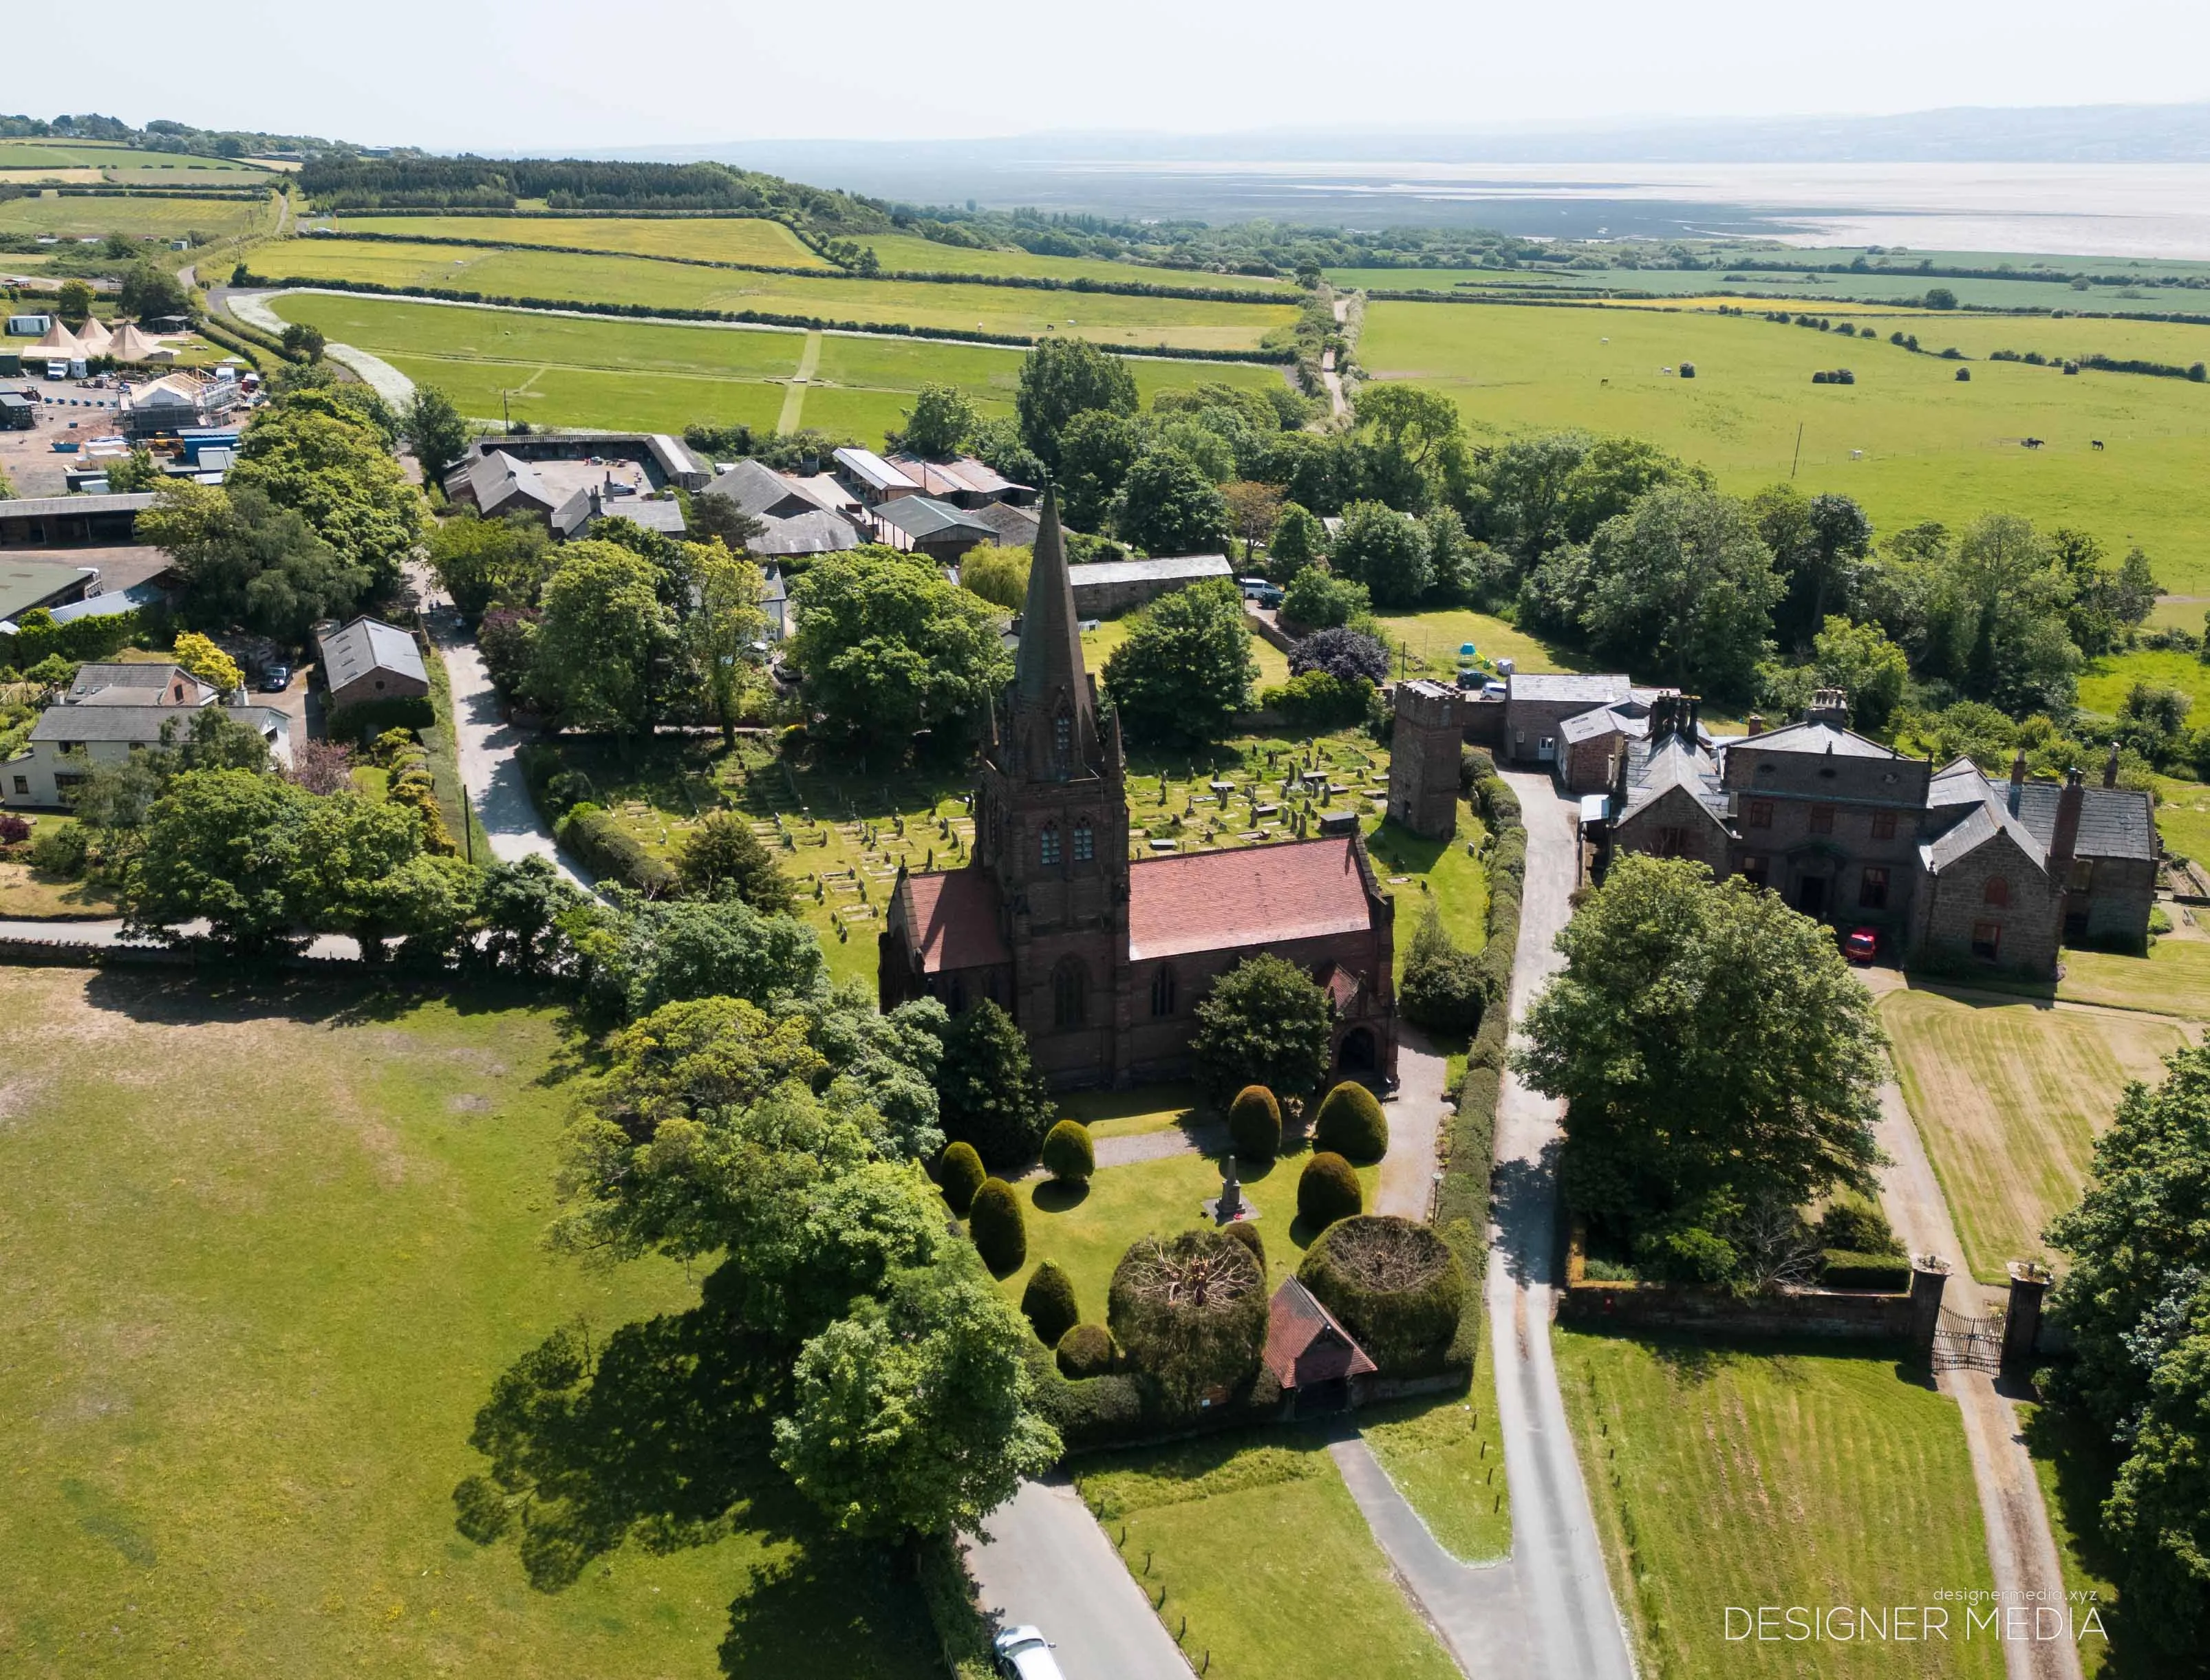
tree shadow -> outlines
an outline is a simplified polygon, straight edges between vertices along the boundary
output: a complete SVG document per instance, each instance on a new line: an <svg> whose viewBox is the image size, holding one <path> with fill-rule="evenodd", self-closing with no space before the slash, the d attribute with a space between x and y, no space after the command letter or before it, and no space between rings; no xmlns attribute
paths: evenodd
<svg viewBox="0 0 2210 1680"><path fill-rule="evenodd" d="M1491 1175L1490 1213L1512 1276L1520 1285L1549 1284L1562 1275L1556 1252L1562 1224L1557 1219L1555 1145L1536 1163L1510 1158L1495 1164Z"/></svg>
<svg viewBox="0 0 2210 1680"><path fill-rule="evenodd" d="M1087 1180L1066 1181L1048 1179L1037 1185L1032 1195L1032 1203L1038 1212L1054 1214L1068 1212L1081 1206L1090 1196L1090 1186Z"/></svg>
<svg viewBox="0 0 2210 1680"><path fill-rule="evenodd" d="M764 1520L770 1529L794 1537L795 1543L753 1567L746 1588L730 1604L728 1630L718 1651L721 1672L731 1680L783 1680L794 1675L920 1673L941 1668L909 1556L833 1536L788 1488L763 1490L746 1509L747 1528Z"/></svg>
<svg viewBox="0 0 2210 1680"><path fill-rule="evenodd" d="M411 971L401 966L383 974L317 975L270 964L221 961L189 967L103 967L94 971L85 989L88 1003L142 1024L160 1025L226 1024L277 1019L330 1028L391 1024L428 1003L444 1003L462 1017L553 1005L564 1012L564 1032L573 1019L563 999L539 984L451 971Z"/></svg>

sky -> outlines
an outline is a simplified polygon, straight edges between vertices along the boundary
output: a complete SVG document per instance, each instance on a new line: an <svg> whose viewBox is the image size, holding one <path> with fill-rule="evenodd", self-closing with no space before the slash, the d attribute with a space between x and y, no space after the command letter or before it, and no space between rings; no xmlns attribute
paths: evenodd
<svg viewBox="0 0 2210 1680"><path fill-rule="evenodd" d="M2193 0L1863 0L1843 11L1745 0L1389 0L1362 5L1301 0L991 0L764 5L754 0L477 0L332 5L326 0L229 0L211 32L185 22L172 0L112 0L100 9L98 37L112 49L137 37L143 49L55 52L0 100L0 110L86 112L444 149L540 152L770 139L953 139L1088 129L1211 134L1270 127L1474 129L1541 122L1905 111L1953 106L2181 102L2210 98L2210 7Z"/></svg>

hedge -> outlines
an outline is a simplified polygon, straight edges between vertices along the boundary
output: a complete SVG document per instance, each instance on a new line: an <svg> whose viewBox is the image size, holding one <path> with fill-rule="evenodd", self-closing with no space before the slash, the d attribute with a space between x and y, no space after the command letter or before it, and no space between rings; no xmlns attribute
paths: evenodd
<svg viewBox="0 0 2210 1680"><path fill-rule="evenodd" d="M939 1187L946 1202L955 1215L965 1218L975 1195L987 1178L987 1172L973 1145L963 1142L953 1142L944 1151L939 1165Z"/></svg>
<svg viewBox="0 0 2210 1680"><path fill-rule="evenodd" d="M1249 1249L1263 1271L1265 1266L1265 1253L1263 1237L1258 1224L1249 1219L1241 1219L1231 1222L1222 1228L1228 1236L1241 1243Z"/></svg>
<svg viewBox="0 0 2210 1680"><path fill-rule="evenodd" d="M1278 1103L1272 1092L1264 1085L1253 1085L1244 1087L1230 1103L1228 1118L1229 1131L1236 1155L1252 1161L1272 1161L1279 1152L1283 1126Z"/></svg>
<svg viewBox="0 0 2210 1680"><path fill-rule="evenodd" d="M678 880L672 865L650 852L598 806L585 801L572 807L559 821L554 829L556 842L572 851L598 876L615 879L652 898L673 891Z"/></svg>
<svg viewBox="0 0 2210 1680"><path fill-rule="evenodd" d="M1037 1265L1025 1285L1019 1306L1043 1345L1056 1348L1081 1318L1072 1278L1056 1261L1048 1259Z"/></svg>
<svg viewBox="0 0 2210 1680"><path fill-rule="evenodd" d="M993 1680L996 1673L992 1641L993 1624L981 1606L977 1590L955 1535L948 1532L921 1537L917 1543L918 1580L951 1680Z"/></svg>
<svg viewBox="0 0 2210 1680"><path fill-rule="evenodd" d="M1055 1181L1087 1183L1096 1170L1095 1150L1087 1127L1072 1119L1061 1119L1052 1127L1042 1145L1041 1162Z"/></svg>
<svg viewBox="0 0 2210 1680"><path fill-rule="evenodd" d="M389 729L401 728L419 732L432 728L437 721L433 704L426 696L374 700L337 707L328 716L327 734L332 740L372 740Z"/></svg>
<svg viewBox="0 0 2210 1680"><path fill-rule="evenodd" d="M1215 1230L1201 1228L1180 1232L1168 1239L1144 1236L1130 1246L1115 1268L1108 1292L1108 1324L1132 1364L1175 1403L1196 1409L1203 1397L1217 1387L1237 1387L1259 1368L1270 1318L1265 1273L1248 1249ZM1201 1272L1210 1276L1202 1300L1191 1284ZM1162 1286L1169 1281L1176 1284L1171 1294Z"/></svg>
<svg viewBox="0 0 2210 1680"><path fill-rule="evenodd" d="M1313 1226L1324 1228L1340 1220L1357 1217L1362 1211L1362 1188L1350 1162L1339 1154L1324 1151L1311 1155L1301 1174L1296 1189L1299 1216Z"/></svg>
<svg viewBox="0 0 2210 1680"><path fill-rule="evenodd" d="M1009 1184L994 1177L985 1181L968 1208L969 1235L986 1264L994 1274L1003 1278L1024 1262L1027 1252L1024 1224L1018 1200Z"/></svg>
<svg viewBox="0 0 2210 1680"><path fill-rule="evenodd" d="M1109 1332L1101 1324L1077 1323L1070 1326L1057 1342L1054 1358L1060 1372L1072 1381L1111 1375L1118 1353Z"/></svg>
<svg viewBox="0 0 2210 1680"><path fill-rule="evenodd" d="M1426 1225L1395 1216L1364 1215L1337 1222L1312 1245L1298 1270L1298 1279L1337 1317L1386 1376L1428 1375L1446 1363L1464 1305L1467 1277L1458 1256L1440 1236ZM1376 1279L1385 1250L1398 1269L1416 1272L1413 1281L1392 1284Z"/></svg>
<svg viewBox="0 0 2210 1680"><path fill-rule="evenodd" d="M1378 1099L1364 1085L1348 1080L1337 1084L1328 1092L1319 1106L1313 1133L1313 1147L1364 1163L1380 1160L1386 1155L1388 1145L1387 1121Z"/></svg>
<svg viewBox="0 0 2210 1680"><path fill-rule="evenodd" d="M32 608L16 619L17 635L0 645L0 651L19 669L28 670L54 654L77 663L107 658L137 639L146 626L138 608L108 615L82 616L57 624L45 608Z"/></svg>
<svg viewBox="0 0 2210 1680"><path fill-rule="evenodd" d="M1821 1274L1821 1285L1828 1289L1877 1290L1893 1293L1906 1292L1911 1287L1911 1267L1907 1259L1888 1254L1870 1254L1839 1249L1823 1250Z"/></svg>

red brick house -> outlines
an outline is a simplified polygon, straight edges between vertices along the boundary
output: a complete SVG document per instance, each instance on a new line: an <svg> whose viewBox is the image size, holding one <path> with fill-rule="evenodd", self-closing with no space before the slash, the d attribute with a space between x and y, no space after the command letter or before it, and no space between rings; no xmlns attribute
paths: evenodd
<svg viewBox="0 0 2210 1680"><path fill-rule="evenodd" d="M1046 498L1038 531L1014 679L988 717L975 805L976 836L972 863L957 872L900 874L879 940L879 993L885 1011L915 996L935 995L956 1012L986 997L1005 1007L1029 1038L1037 1066L1056 1085L1125 1085L1187 1075L1197 1006L1217 978L1248 956L1269 951L1303 967L1331 996L1334 1071L1395 1083L1397 1034L1392 981L1392 909L1356 834L1131 861L1123 747L1115 716L1102 713L1085 667L1054 499Z"/></svg>

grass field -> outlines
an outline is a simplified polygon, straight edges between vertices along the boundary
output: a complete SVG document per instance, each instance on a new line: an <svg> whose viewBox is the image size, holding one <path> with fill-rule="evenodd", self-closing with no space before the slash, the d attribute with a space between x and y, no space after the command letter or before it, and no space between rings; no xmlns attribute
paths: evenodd
<svg viewBox="0 0 2210 1680"><path fill-rule="evenodd" d="M559 1137L571 1094L570 1042L552 1014L486 995L424 1002L291 977L280 990L122 971L0 967L0 1008L12 1046L0 1083L0 1176L38 1190L0 1204L0 1440L9 1470L8 1521L0 1525L0 1669L19 1677L277 1674L753 1677L837 1671L914 1680L942 1671L919 1605L885 1563L823 1552L787 1495L763 1500L716 1545L659 1555L630 1547L554 1596L531 1590L510 1545L482 1550L455 1532L451 1488L482 1465L466 1441L493 1378L558 1325L579 1319L595 1329L695 1299L695 1285L664 1260L597 1272L544 1249ZM749 1636L722 1660L735 1611Z"/></svg>
<svg viewBox="0 0 2210 1680"><path fill-rule="evenodd" d="M450 287L493 295L731 311L755 311L818 317L842 323L914 324L941 329L1034 335L1059 331L1104 342L1201 349L1254 348L1265 331L1294 322L1294 306L1060 293L984 286L833 279L704 268L633 257L305 239L257 247L251 260L256 271L282 277L353 279L387 285Z"/></svg>
<svg viewBox="0 0 2210 1680"><path fill-rule="evenodd" d="M854 243L874 250L883 268L892 270L1126 281L1206 290L1227 289L1288 293L1288 283L1272 278L1182 270L1103 258L1041 256L1023 251L975 250L943 245L913 235L854 235Z"/></svg>
<svg viewBox="0 0 2210 1680"><path fill-rule="evenodd" d="M138 197L27 196L0 202L0 233L57 235L64 238L99 237L117 231L131 237L180 237L189 233L204 235L210 243L274 227L276 208L267 201ZM0 267L15 263L20 258L0 257Z"/></svg>
<svg viewBox="0 0 2210 1680"><path fill-rule="evenodd" d="M806 341L801 332L624 323L332 294L280 296L272 305L284 318L317 324L332 340L372 351L415 379L444 387L468 414L488 418L506 412L534 423L679 431L693 420L773 427ZM927 383L957 384L990 414L1009 414L1023 352L949 343L824 335L814 380L807 388L800 422L879 444L884 429L901 424L915 391ZM1254 390L1281 380L1279 370L1253 364L1135 360L1130 365L1146 402L1162 389L1215 382Z"/></svg>
<svg viewBox="0 0 2210 1680"><path fill-rule="evenodd" d="M1157 1603L1160 1616L1207 1680L1334 1680L1350 1673L1376 1680L1456 1680L1457 1668L1408 1604L1318 1434L1277 1429L1101 1456L1076 1465L1077 1482L1139 1584Z"/></svg>
<svg viewBox="0 0 2210 1680"><path fill-rule="evenodd" d="M631 218L536 216L386 216L350 215L310 218L313 226L331 225L342 231L436 238L501 240L650 257L691 257L716 262L824 269L832 267L799 239L786 225L761 217Z"/></svg>
<svg viewBox="0 0 2210 1680"><path fill-rule="evenodd" d="M1359 1431L1390 1478L1445 1549L1461 1562L1479 1562L1509 1556L1511 1546L1510 1502L1505 1485L1501 1440L1487 1385L1477 1383L1470 1396L1392 1402L1362 1409L1358 1416Z"/></svg>
<svg viewBox="0 0 2210 1680"><path fill-rule="evenodd" d="M263 178L269 172L263 166L243 160L134 149L114 142L30 138L0 139L0 172L88 169L118 177L143 177L154 180L187 178L195 174ZM220 184L239 184L236 178Z"/></svg>
<svg viewBox="0 0 2210 1680"><path fill-rule="evenodd" d="M2162 1059L2191 1036L2175 1021L2141 1013L1962 1000L1927 990L1893 992L1881 1000L1881 1014L1893 1040L1899 1079L1956 1223L1967 1266L1981 1281L2001 1283L2008 1260L2050 1258L2040 1235L2050 1218L2076 1201L2088 1175L2094 1137L2109 1125L2119 1095L2128 1079L2159 1080Z"/></svg>
<svg viewBox="0 0 2210 1680"><path fill-rule="evenodd" d="M2021 364L1972 364L1971 383L1957 384L1953 365L1872 340L1847 339L1755 319L1633 311L1378 303L1368 306L1359 358L1378 378L1417 380L1452 396L1480 442L1533 429L1573 426L1647 438L1712 469L1725 490L1746 493L1790 477L1801 427L1800 488L1855 495L1884 531L1930 518L1960 527L1990 510L2025 514L2046 527L2065 524L2092 532L2116 553L2141 543L2169 589L2186 594L2210 583L2210 517L2186 489L2210 469L2210 389L2185 381L2091 372L2071 378ZM2026 348L2026 331L2074 323L1956 322L1941 329L2000 331ZM1843 366L1857 372L1855 386L1812 386L1811 372ZM1694 382L1659 372L1685 360L1698 368ZM2020 446L2027 435L2047 440L2041 450Z"/></svg>
<svg viewBox="0 0 2210 1680"><path fill-rule="evenodd" d="M2005 1670L2000 1647L1988 1637L1965 1641L1962 1606L1950 1604L1946 1643L1727 1641L1728 1607L1887 1607L1935 1604L1935 1594L1991 1591L1992 1581L1962 1427L1953 1402L1899 1373L1890 1357L1814 1351L1742 1351L1685 1340L1633 1340L1559 1330L1552 1333L1559 1378L1611 1562L1614 1586L1652 1680L1703 1680L1711 1676L1783 1676L1823 1680L1998 1680Z"/></svg>
<svg viewBox="0 0 2210 1680"><path fill-rule="evenodd" d="M2210 1020L2210 939L2168 937L2156 940L2145 958L2081 950L2067 950L2063 954L2064 974L2056 990L2061 999L2196 1020Z"/></svg>

